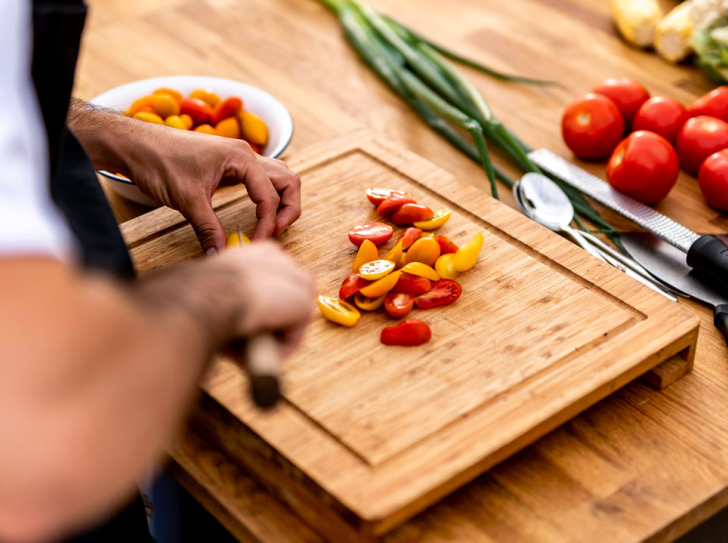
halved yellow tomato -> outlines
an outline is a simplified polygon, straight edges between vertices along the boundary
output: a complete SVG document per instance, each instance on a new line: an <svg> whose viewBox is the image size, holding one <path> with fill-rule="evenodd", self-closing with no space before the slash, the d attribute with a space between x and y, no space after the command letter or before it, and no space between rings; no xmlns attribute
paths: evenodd
<svg viewBox="0 0 728 543"><path fill-rule="evenodd" d="M440 276L436 270L429 266L423 263L419 262L411 262L403 267L401 271L404 272L426 278L432 281L436 281L440 279Z"/></svg>
<svg viewBox="0 0 728 543"><path fill-rule="evenodd" d="M394 270L395 266L393 262L386 260L374 260L376 261L369 262L363 265L359 268L359 273L362 278L365 279L374 281L382 278L389 274Z"/></svg>
<svg viewBox="0 0 728 543"><path fill-rule="evenodd" d="M358 308L367 311L374 311L382 306L386 297L386 294L380 296L375 298L371 298L364 295L360 292L355 293L354 302Z"/></svg>
<svg viewBox="0 0 728 543"><path fill-rule="evenodd" d="M231 247L237 247L241 245L250 244L250 240L244 233L235 231L228 236L226 240L226 247L230 248Z"/></svg>
<svg viewBox="0 0 728 543"><path fill-rule="evenodd" d="M394 288L401 275L402 271L396 271L386 276L363 288L359 292L364 296L371 298L375 298L384 295Z"/></svg>
<svg viewBox="0 0 728 543"><path fill-rule="evenodd" d="M357 252L352 269L353 273L358 273L362 265L374 261L378 259L378 250L375 244L369 240L364 240L364 241Z"/></svg>
<svg viewBox="0 0 728 543"><path fill-rule="evenodd" d="M333 322L348 327L354 326L358 321L361 315L355 307L348 303L340 299L326 296L318 296L318 306L323 316Z"/></svg>
<svg viewBox="0 0 728 543"><path fill-rule="evenodd" d="M476 264L478 256L484 242L484 239L482 234L478 232L470 241L461 246L455 255L454 265L456 270L460 272L466 271L473 267Z"/></svg>
<svg viewBox="0 0 728 543"><path fill-rule="evenodd" d="M429 220L416 222L415 221L414 226L423 230L432 230L441 226L445 224L449 220L451 215L451 211L445 208L443 208L435 212L433 216Z"/></svg>
<svg viewBox="0 0 728 543"><path fill-rule="evenodd" d="M442 255L436 260L435 269L442 279L456 279L458 275L458 271L455 267L455 253L447 253Z"/></svg>
<svg viewBox="0 0 728 543"><path fill-rule="evenodd" d="M384 258L384 260L392 261L395 265L395 269L398 269L402 260L403 250L403 244L401 240L396 243L396 244L387 254Z"/></svg>
<svg viewBox="0 0 728 543"><path fill-rule="evenodd" d="M420 262L433 267L440 254L441 250L439 245L434 238L429 238L425 237L417 240L406 253L405 260L406 264L413 262Z"/></svg>

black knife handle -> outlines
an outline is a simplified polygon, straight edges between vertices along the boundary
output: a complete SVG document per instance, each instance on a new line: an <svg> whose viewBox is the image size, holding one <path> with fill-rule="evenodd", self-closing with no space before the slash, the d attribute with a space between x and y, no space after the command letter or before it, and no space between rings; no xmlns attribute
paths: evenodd
<svg viewBox="0 0 728 543"><path fill-rule="evenodd" d="M714 312L714 322L715 326L719 329L724 336L728 346L728 304L722 304L715 307Z"/></svg>
<svg viewBox="0 0 728 543"><path fill-rule="evenodd" d="M716 279L721 282L724 286L728 286L728 246L719 239L712 235L703 235L691 245L687 254L687 263L691 268L711 274Z"/></svg>

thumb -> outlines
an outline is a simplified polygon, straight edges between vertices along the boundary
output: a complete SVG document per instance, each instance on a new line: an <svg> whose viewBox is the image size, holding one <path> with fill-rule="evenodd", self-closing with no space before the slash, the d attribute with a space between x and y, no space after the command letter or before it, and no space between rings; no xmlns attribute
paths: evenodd
<svg viewBox="0 0 728 543"><path fill-rule="evenodd" d="M192 226L205 254L209 256L215 252L221 252L225 249L226 238L224 229L213 209L210 202L206 200L198 201L184 214Z"/></svg>

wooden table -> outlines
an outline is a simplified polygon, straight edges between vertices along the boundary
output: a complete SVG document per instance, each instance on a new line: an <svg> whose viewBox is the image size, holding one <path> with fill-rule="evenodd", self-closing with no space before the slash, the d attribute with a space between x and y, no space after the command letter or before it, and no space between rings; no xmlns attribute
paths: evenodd
<svg viewBox="0 0 728 543"><path fill-rule="evenodd" d="M700 317L702 324L694 372L666 390L658 392L641 383L634 382L396 530L387 539L390 543L460 541L667 541L681 535L728 504L728 467L723 461L728 442L728 349L713 327L710 311L694 302L680 300ZM287 154L342 132L369 126L404 142L409 148L485 190L488 184L480 169L433 134L358 61L343 39L336 20L313 0L92 0L75 94L85 99L118 84L153 76L189 73L230 77L264 88L280 98L291 109L297 129ZM371 0L371 4L439 41L500 69L561 81L569 90L526 87L499 82L468 71L500 118L533 147L545 146L570 157L560 139L558 122L565 103L609 75L628 75L641 81L655 94L664 94L689 102L712 85L696 68L668 65L653 54L626 47L615 35L605 2L590 0L398 0ZM320 541L319 537L235 466L192 433L183 435L170 468L178 479L242 541ZM670 197L657 208L698 232L728 232L728 218L705 206L694 178L683 174ZM145 211L111 197L118 217L124 221ZM626 231L634 226L607 212L604 216ZM503 200L512 205L512 197L502 188ZM591 170L603 173L603 165L590 165ZM498 165L508 165L497 155Z"/></svg>

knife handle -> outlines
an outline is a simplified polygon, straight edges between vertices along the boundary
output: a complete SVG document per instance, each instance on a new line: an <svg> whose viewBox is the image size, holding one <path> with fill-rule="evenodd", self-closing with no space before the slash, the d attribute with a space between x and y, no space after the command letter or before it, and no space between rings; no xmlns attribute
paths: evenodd
<svg viewBox="0 0 728 543"><path fill-rule="evenodd" d="M687 254L687 263L690 267L700 271L707 272L720 282L726 287L728 287L728 246L719 239L712 235L703 235L691 245Z"/></svg>
<svg viewBox="0 0 728 543"><path fill-rule="evenodd" d="M719 329L724 336L728 346L728 304L722 304L715 307L714 312L714 322L715 326Z"/></svg>
<svg viewBox="0 0 728 543"><path fill-rule="evenodd" d="M276 404L280 396L279 374L280 370L280 353L278 343L272 334L262 334L250 338L246 343L246 355L247 363L246 368L249 378L251 395L258 406L264 408L271 408Z"/></svg>

